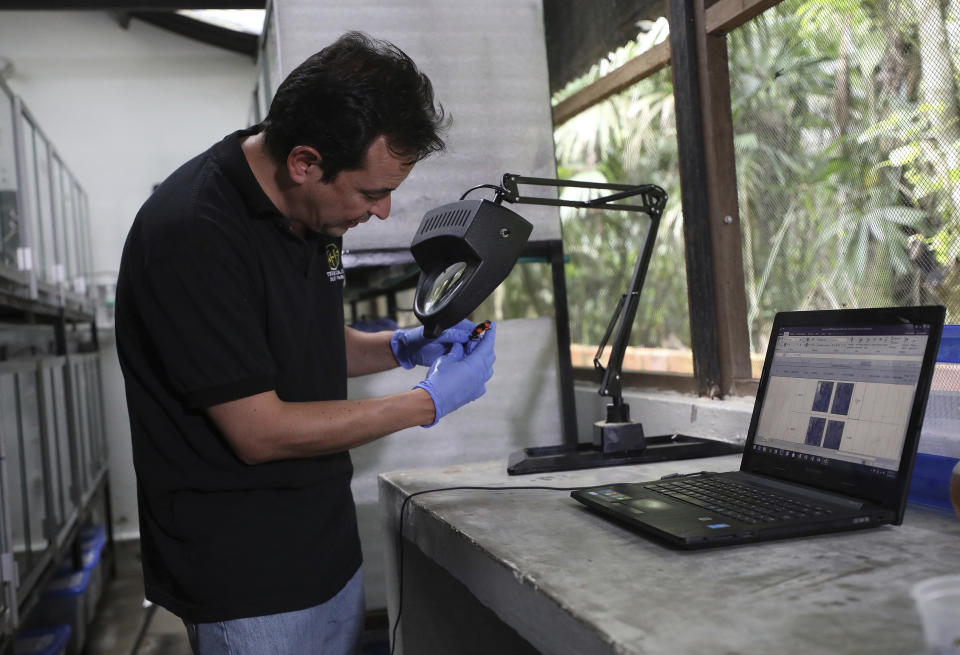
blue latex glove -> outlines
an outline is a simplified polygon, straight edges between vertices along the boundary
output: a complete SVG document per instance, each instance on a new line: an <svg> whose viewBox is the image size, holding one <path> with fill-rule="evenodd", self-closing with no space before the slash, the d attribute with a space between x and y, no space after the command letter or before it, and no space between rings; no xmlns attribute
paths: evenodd
<svg viewBox="0 0 960 655"><path fill-rule="evenodd" d="M424 326L410 329L402 329L394 331L390 343L393 354L399 364L406 369L411 369L417 365L428 366L432 365L438 357L447 353L450 349L451 345L457 343L462 344L467 342L474 325L470 320L465 320L446 330L434 339L429 339L424 336Z"/></svg>
<svg viewBox="0 0 960 655"><path fill-rule="evenodd" d="M425 379L414 387L424 389L429 393L434 403L435 415L434 422L423 427L432 427L444 416L483 395L485 391L485 383L493 374L495 331L496 327L494 323L478 342L470 342L469 346L453 344L449 353L436 359L430 368Z"/></svg>

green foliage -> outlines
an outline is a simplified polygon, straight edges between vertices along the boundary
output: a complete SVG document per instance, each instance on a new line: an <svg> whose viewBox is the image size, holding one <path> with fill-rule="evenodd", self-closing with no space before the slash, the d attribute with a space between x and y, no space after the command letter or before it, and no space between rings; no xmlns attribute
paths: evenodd
<svg viewBox="0 0 960 655"><path fill-rule="evenodd" d="M781 4L732 33L728 40L740 208L751 339L755 350L762 350L774 312L786 309L944 302L954 322L960 318L954 290L943 286L951 268L960 266L956 208L960 195L955 128L957 107L926 101L923 72L951 64L948 52L934 61L918 60L923 33L917 21L932 19L918 16L911 3L894 0L811 0Z"/></svg>
<svg viewBox="0 0 960 655"><path fill-rule="evenodd" d="M752 350L762 352L774 313L788 309L940 303L948 307L948 322L960 322L960 72L960 32L954 29L960 0L944 3L903 0L787 0L727 36L742 245ZM615 182L659 184L670 196L643 293L634 333L634 345L688 345L689 328L671 72L662 71L570 119L554 131L560 177ZM596 344L630 276L646 224L636 214L562 212L573 341ZM544 270L514 273L496 297L505 315L526 315L549 307L550 273ZM617 50L555 96L556 103L666 38L666 21L644 25L637 40Z"/></svg>
<svg viewBox="0 0 960 655"><path fill-rule="evenodd" d="M620 183L652 183L665 188L669 197L657 238L655 251L646 279L631 342L635 345L689 345L689 332L673 98L669 71L660 72L575 117L556 130L557 158L565 178ZM565 211L561 213L565 251L571 256L566 271L571 308L571 332L574 342L593 344L600 340L619 298L625 292L644 241L649 222L645 216L633 213ZM633 48L645 48L642 42ZM621 56L631 55L629 48Z"/></svg>
<svg viewBox="0 0 960 655"><path fill-rule="evenodd" d="M573 117L554 131L559 178L635 184L651 183L663 187L669 195L646 280L631 343L635 345L689 345L689 329L672 88L669 71L663 71ZM597 344L601 338L619 298L626 290L649 223L646 217L637 213L566 210L561 211L564 247L568 262L565 268L572 339L575 343ZM546 304L551 282L547 266L534 272L529 264L519 266L481 310L487 314L506 317L534 315L534 306ZM642 36L608 56L586 75L568 85L553 98L555 104L666 38L666 20L644 24ZM577 189L567 189L568 197L584 198ZM529 294L534 288L538 302Z"/></svg>

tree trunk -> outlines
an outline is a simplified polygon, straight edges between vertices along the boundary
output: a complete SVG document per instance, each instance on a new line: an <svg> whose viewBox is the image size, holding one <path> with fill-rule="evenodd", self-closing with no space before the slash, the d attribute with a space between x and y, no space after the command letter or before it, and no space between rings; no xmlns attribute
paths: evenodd
<svg viewBox="0 0 960 655"><path fill-rule="evenodd" d="M846 135L850 118L850 55L852 48L852 40L850 20L849 15L844 15L841 30L839 61L839 68L836 74L834 90L832 101L832 110L838 138Z"/></svg>

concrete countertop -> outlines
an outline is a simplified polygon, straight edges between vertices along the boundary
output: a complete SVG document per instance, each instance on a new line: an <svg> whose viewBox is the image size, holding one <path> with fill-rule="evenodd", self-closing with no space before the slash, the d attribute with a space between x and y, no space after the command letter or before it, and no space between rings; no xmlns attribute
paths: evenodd
<svg viewBox="0 0 960 655"><path fill-rule="evenodd" d="M920 579L960 571L960 523L954 515L909 504L903 525L698 551L677 551L590 512L562 491L492 491L460 490L423 494L407 504L402 535L455 577L529 643L544 653L805 653L922 653L924 640L909 588ZM507 476L505 461L381 474L379 499L389 528L395 532L401 503L408 494L427 489L458 486L585 486L660 478L667 473L738 469L740 455L704 459L525 476ZM388 597L396 597L396 578L388 580Z"/></svg>

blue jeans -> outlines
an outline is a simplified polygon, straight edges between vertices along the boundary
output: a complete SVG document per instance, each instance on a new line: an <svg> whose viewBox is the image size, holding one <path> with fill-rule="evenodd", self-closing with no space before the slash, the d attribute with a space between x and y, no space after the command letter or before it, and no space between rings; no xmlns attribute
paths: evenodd
<svg viewBox="0 0 960 655"><path fill-rule="evenodd" d="M211 623L184 623L194 655L355 655L360 650L365 612L362 567L335 596L325 603L304 610Z"/></svg>

